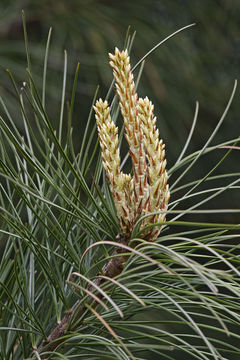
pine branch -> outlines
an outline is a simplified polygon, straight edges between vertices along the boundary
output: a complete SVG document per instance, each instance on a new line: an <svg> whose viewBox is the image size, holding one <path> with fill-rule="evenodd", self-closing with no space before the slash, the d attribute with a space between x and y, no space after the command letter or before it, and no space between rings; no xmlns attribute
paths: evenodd
<svg viewBox="0 0 240 360"><path fill-rule="evenodd" d="M69 328L71 322L73 318L77 321L84 313L87 309L86 305L81 307L81 300L78 300L73 306L71 310L67 312L60 323L55 326L46 340L43 340L39 347L38 346L37 351L40 355L41 352L49 352L53 351L65 341L62 337L65 335ZM106 263L103 267L101 275L113 278L119 275L123 271L123 267L128 258L126 255L120 256L127 251L123 248L119 247L114 251L113 256ZM94 285L98 286L102 285L106 280L102 278L96 278L94 281ZM124 245L128 245L129 239L120 236L120 243ZM88 304L92 307L95 307L99 304L95 301L93 304L90 300ZM41 355L41 359L48 359L50 355L48 354ZM88 291L92 291L94 288L93 284L88 287ZM102 298L102 295L98 293L98 298ZM76 329L70 329L75 330Z"/></svg>
<svg viewBox="0 0 240 360"><path fill-rule="evenodd" d="M167 182L168 177L166 169L165 146L159 138L159 133L155 126L156 120L153 114L153 106L148 98L138 100L138 96L135 90L134 78L131 70L130 59L127 50L120 52L116 47L114 55L109 53L110 62L115 80L117 93L119 98L121 111L125 126L125 134L129 147L129 153L132 160L133 176L120 172L120 151L118 145L118 129L111 118L108 102L99 99L94 107L100 144L102 151L102 160L110 185L117 212L122 234L121 243L125 245L129 242L132 230L136 224L138 217L156 211L167 210L170 194ZM79 309L80 299L52 331L47 339L43 341L37 350L41 352L42 350L53 351L64 341L62 337L68 329L72 319L79 320L87 309L86 305ZM122 255L111 258L105 265L102 271L105 276L113 278L121 273L127 257ZM156 227L143 235L149 241L154 241L162 228ZM165 220L165 215L161 215L146 218L143 226L150 225L154 222L160 222ZM97 278L93 284L100 286L104 280ZM118 255L124 252L124 248L118 248L114 254ZM97 306L97 302L91 302L91 306ZM93 291L92 284L87 290ZM49 357L44 355L43 359ZM146 158L149 160L147 165Z"/></svg>

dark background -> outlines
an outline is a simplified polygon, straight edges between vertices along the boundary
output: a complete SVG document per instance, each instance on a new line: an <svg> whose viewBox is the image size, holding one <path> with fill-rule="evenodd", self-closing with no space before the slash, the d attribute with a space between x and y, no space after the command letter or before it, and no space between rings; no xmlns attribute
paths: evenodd
<svg viewBox="0 0 240 360"><path fill-rule="evenodd" d="M131 54L131 61L134 65L141 57L160 41L181 27L195 22L196 26L182 32L159 48L147 59L138 90L140 97L148 96L154 103L161 136L166 144L168 165L169 169L174 164L184 145L193 120L196 99L200 104L200 108L197 126L187 154L200 149L211 134L223 112L232 91L234 80L239 78L240 64L240 0L88 0L27 0L23 1L11 0L0 0L0 94L6 103L18 127L22 128L21 118L13 89L5 70L10 68L20 88L27 77L25 71L27 64L23 36L21 9L25 11L34 79L41 92L45 45L49 29L53 27L48 69L46 107L54 126L57 127L60 111L64 50L68 52L68 70L67 97L70 98L75 68L80 60L80 69L73 123L75 144L77 149L84 132L85 125L96 87L100 85L99 96L104 98L112 80L112 74L108 62L108 52L113 52L115 46L122 49L129 24L132 32L137 31ZM240 135L240 109L238 88L230 110L213 144L229 140ZM204 176L224 154L225 150L219 149L200 161L193 169L183 183ZM239 208L239 196L229 191L225 196L218 197L208 203L208 208ZM230 158L222 164L216 173L239 172L240 155L239 151L233 151ZM221 222L239 222L239 214L221 214ZM219 221L218 217L202 215L202 220L211 221ZM179 174L169 180L171 184ZM221 186L231 180L221 181ZM192 216L191 221L201 220ZM171 201L181 194L173 195ZM155 312L151 317L156 320ZM186 206L192 205L189 200ZM220 186L218 181L214 186ZM149 313L144 315L151 318ZM0 115L4 112L0 108ZM32 120L34 127L34 116Z"/></svg>
<svg viewBox="0 0 240 360"><path fill-rule="evenodd" d="M68 79L67 90L69 99L75 68L80 60L80 79L77 90L76 104L73 122L75 142L77 148L83 134L86 120L97 85L100 85L99 96L104 98L112 79L112 74L108 62L108 52L113 52L115 45L122 50L128 26L131 25L131 33L137 31L131 54L131 61L134 65L140 58L162 39L183 26L195 22L196 26L177 35L155 51L146 61L138 92L140 96L148 96L154 103L161 136L167 145L167 156L169 167L173 165L183 147L192 123L196 99L201 103L197 126L188 153L198 150L205 142L212 132L226 105L232 90L234 79L238 77L240 66L240 0L138 0L134 1L124 0L70 0L46 1L28 0L22 1L0 0L0 91L19 127L21 122L13 94L13 88L4 69L10 68L20 88L26 77L26 59L23 36L21 9L25 11L34 78L41 91L44 53L49 27L53 27L47 79L47 92L46 107L53 123L57 124L59 118L63 67L63 52L65 48L68 53ZM231 109L213 144L239 136L239 91L238 89ZM223 154L224 150L213 151L207 159L199 162L192 173L194 179L204 176ZM237 171L239 164L239 152L235 151L221 167L219 173ZM236 207L238 203L236 197L226 196L222 205L223 198L216 199L208 206L225 207Z"/></svg>

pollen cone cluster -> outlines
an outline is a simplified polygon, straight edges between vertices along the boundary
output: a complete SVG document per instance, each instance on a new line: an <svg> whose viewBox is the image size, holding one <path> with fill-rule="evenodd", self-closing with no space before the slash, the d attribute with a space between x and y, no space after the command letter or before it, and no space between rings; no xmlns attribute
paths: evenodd
<svg viewBox="0 0 240 360"><path fill-rule="evenodd" d="M152 103L147 97L144 99L138 97L135 91L135 87L133 75L131 71L130 61L127 50L121 52L115 47L115 54L109 54L110 60L110 66L112 67L116 85L116 89L119 99L121 112L123 117L125 130L125 137L129 146L129 152L132 162L133 175L125 174L120 170L120 158L118 138L118 129L111 118L108 102L99 99L94 107L97 124L100 146L101 145L103 165L110 183L110 185L120 225L123 235L129 237L136 222L140 216L147 215L141 223L142 228L148 225L152 225L142 232L143 236L147 240L152 241L158 237L161 229L161 224L165 219L165 213L167 209L170 194L167 182L168 178L166 169L165 150L165 146L159 138L159 133L156 127L156 118L153 112L154 108Z"/></svg>

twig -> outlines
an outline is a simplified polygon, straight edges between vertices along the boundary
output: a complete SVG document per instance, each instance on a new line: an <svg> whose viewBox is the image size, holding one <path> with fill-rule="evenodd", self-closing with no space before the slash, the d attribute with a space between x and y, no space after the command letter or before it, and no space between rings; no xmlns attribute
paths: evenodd
<svg viewBox="0 0 240 360"><path fill-rule="evenodd" d="M74 316L76 321L81 318L83 314L87 309L86 305L79 308L81 304L81 300L78 300L73 306L70 311L66 313L61 322L55 326L46 340L43 340L37 350L38 353L45 352L49 352L53 351L66 340L62 338L65 335ZM120 274L123 269L123 264L127 261L128 256L124 255L122 257L120 254L127 252L123 248L119 248L114 251L113 255L119 255L112 258L107 261L102 270L102 274L108 277L113 278ZM102 278L95 278L94 284L99 286L106 281ZM122 244L127 245L129 241L122 237L120 240ZM41 359L48 359L51 354L45 354L41 355ZM89 292L94 289L92 285L88 287ZM98 303L96 301L90 306L97 306ZM98 297L102 297L99 294Z"/></svg>

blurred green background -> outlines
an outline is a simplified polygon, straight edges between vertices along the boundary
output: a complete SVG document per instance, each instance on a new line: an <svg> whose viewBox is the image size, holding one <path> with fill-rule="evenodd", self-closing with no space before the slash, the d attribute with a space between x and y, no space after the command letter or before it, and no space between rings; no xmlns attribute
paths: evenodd
<svg viewBox="0 0 240 360"><path fill-rule="evenodd" d="M25 71L27 64L23 36L21 9L25 11L34 79L41 91L45 49L49 28L53 27L48 67L46 108L56 128L59 120L65 48L68 54L68 70L67 97L70 99L74 74L78 60L80 64L79 79L73 122L75 143L78 150L96 88L100 84L99 95L104 98L112 81L112 73L108 63L108 52L113 52L115 46L123 49L127 28L131 25L131 33L137 31L131 54L131 61L133 65L161 40L183 26L195 22L196 26L182 32L157 49L146 61L138 92L141 97L148 96L154 103L161 136L166 144L168 168L174 164L184 145L192 124L196 99L201 103L196 130L187 153L200 149L211 134L223 112L232 91L234 79L238 79L240 68L240 0L53 0L0 0L0 94L4 99L18 127L22 127L21 115L15 97L13 88L5 69L10 68L20 89L27 77ZM240 109L238 88L230 110L213 144L229 140L240 135ZM205 176L227 150L220 149L199 161L187 178L190 180ZM229 192L207 204L211 208L239 208L239 199ZM216 173L235 172L239 171L239 151L234 151L229 159L222 164ZM220 217L226 222L239 222L239 215L227 214ZM209 219L203 216L202 220L213 221L213 216ZM173 193L171 200L176 200ZM170 184L175 181L171 177ZM0 115L4 112L0 109Z"/></svg>
<svg viewBox="0 0 240 360"><path fill-rule="evenodd" d="M236 0L126 0L44 0L40 2L36 0L15 1L11 0L0 0L0 93L7 102L10 110L14 116L19 127L21 127L20 117L15 105L12 86L5 71L10 67L20 88L26 77L26 59L23 36L21 9L25 10L32 62L35 80L41 90L44 54L49 26L53 27L47 79L47 94L46 107L54 123L59 119L63 65L63 53L65 48L68 53L68 68L69 80L67 86L69 98L76 64L80 60L80 80L78 86L73 126L76 145L78 144L84 131L84 126L97 85L100 85L99 95L104 98L112 79L111 69L108 65L108 52L113 52L115 45L122 50L128 26L131 25L131 32L137 31L132 50L131 61L133 65L147 52L162 39L183 26L195 22L196 26L177 35L155 51L146 61L138 92L140 96L148 96L154 102L160 133L167 145L167 156L169 167L174 164L185 142L192 123L196 99L201 103L197 126L188 152L198 150L205 142L216 125L226 105L232 90L234 79L238 77L240 65L240 1ZM239 136L239 91L238 89L231 109L213 144ZM223 154L225 150L220 150L209 157L207 162L202 161L194 171L194 178L204 176L211 167ZM219 171L235 171L239 163L239 152L235 151ZM227 196L225 207L234 207L234 201L237 206L237 200ZM214 201L213 206L223 207L220 199Z"/></svg>

